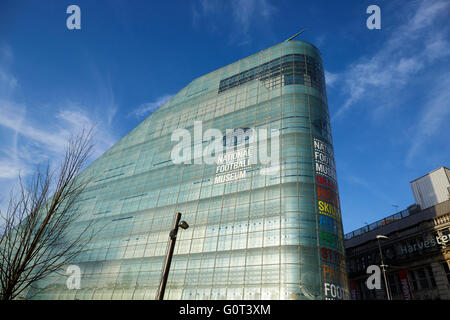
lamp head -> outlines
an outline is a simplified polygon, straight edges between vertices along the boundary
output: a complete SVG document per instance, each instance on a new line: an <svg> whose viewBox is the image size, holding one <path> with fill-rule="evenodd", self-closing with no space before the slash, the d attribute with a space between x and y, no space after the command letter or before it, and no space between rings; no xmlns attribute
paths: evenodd
<svg viewBox="0 0 450 320"><path fill-rule="evenodd" d="M376 238L379 239L390 239L386 236L382 235L377 235Z"/></svg>
<svg viewBox="0 0 450 320"><path fill-rule="evenodd" d="M181 227L183 229L188 229L189 227L188 223L187 222L183 220L183 221L180 222L179 227Z"/></svg>

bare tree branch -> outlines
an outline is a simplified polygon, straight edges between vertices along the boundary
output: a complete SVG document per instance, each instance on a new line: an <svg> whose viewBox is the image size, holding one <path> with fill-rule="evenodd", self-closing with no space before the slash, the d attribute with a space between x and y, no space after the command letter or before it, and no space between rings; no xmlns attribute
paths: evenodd
<svg viewBox="0 0 450 320"><path fill-rule="evenodd" d="M11 192L10 199L6 213L0 212L0 274L0 299L7 300L16 298L27 289L33 288L36 282L60 270L81 254L92 239L94 235L91 221L84 224L77 221L79 217L79 204L80 196L85 190L90 180L81 174L92 152L93 147L92 138L92 130L87 131L83 130L78 136L71 137L67 143L64 159L59 168L52 170L49 163L44 170L38 168L29 182L25 184L19 174L19 191L15 194ZM82 227L79 233L75 234L71 231L74 225Z"/></svg>

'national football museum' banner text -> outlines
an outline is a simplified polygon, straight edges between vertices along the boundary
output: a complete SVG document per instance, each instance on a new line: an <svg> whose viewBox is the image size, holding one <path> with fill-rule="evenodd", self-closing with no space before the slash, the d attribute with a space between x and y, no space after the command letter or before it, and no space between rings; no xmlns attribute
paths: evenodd
<svg viewBox="0 0 450 320"><path fill-rule="evenodd" d="M321 258L322 280L325 299L349 299L349 294L347 288L347 281L343 243L343 239L339 237L341 225L340 209L333 149L330 144L318 138L314 138L314 159L317 196L317 201L316 208L318 216L319 237L321 249Z"/></svg>

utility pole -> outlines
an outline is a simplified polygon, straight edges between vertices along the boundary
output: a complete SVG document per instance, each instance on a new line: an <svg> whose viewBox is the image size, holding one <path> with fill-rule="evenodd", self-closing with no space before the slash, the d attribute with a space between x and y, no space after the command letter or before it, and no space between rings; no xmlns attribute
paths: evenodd
<svg viewBox="0 0 450 320"><path fill-rule="evenodd" d="M379 249L381 261L381 266L383 273L385 284L386 292L388 300L392 300L391 297L388 282L386 274L386 269L387 265L385 265L381 248L380 239L388 239L388 237L381 235L377 235L376 238L378 242Z"/></svg>
<svg viewBox="0 0 450 320"><path fill-rule="evenodd" d="M170 239L169 249L167 254L165 263L162 275L160 286L158 292L158 300L163 300L168 277L174 249L177 235L179 226L183 229L189 228L188 222L184 221L180 221L182 214L178 212L175 217L175 222L172 230L171 230L169 235Z"/></svg>

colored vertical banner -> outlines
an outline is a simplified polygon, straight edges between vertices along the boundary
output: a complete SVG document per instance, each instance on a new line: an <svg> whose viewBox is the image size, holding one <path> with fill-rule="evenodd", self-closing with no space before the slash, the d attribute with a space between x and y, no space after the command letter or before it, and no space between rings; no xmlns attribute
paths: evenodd
<svg viewBox="0 0 450 320"><path fill-rule="evenodd" d="M339 199L336 177L334 154L332 145L326 141L313 137L316 198L316 206L318 222L318 233L321 250L321 262L323 290L324 299L350 299L344 254L343 240Z"/></svg>
<svg viewBox="0 0 450 320"><path fill-rule="evenodd" d="M401 289L402 295L404 300L412 300L413 298L412 291L409 283L406 269L402 269L398 271L399 279L400 277Z"/></svg>

